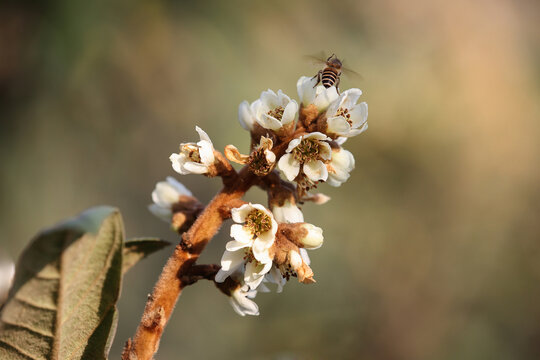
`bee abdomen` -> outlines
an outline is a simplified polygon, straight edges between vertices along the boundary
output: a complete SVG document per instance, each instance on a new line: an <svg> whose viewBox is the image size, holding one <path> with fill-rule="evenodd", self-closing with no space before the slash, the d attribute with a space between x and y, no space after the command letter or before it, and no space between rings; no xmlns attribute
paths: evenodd
<svg viewBox="0 0 540 360"><path fill-rule="evenodd" d="M335 72L330 69L325 69L322 74L321 79L322 85L326 88L328 88L332 86L336 83L338 76Z"/></svg>

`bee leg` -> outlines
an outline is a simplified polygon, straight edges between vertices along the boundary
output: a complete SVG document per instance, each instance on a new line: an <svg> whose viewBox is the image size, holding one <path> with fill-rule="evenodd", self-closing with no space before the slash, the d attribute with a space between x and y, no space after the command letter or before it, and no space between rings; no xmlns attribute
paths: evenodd
<svg viewBox="0 0 540 360"><path fill-rule="evenodd" d="M340 81L340 77L338 76L337 80L335 84L335 85L338 95L340 95L339 89L338 85L339 87Z"/></svg>
<svg viewBox="0 0 540 360"><path fill-rule="evenodd" d="M316 75L312 77L312 79L317 78L317 81L315 85L314 84L314 89L321 81L321 77L323 70L319 70L317 74Z"/></svg>

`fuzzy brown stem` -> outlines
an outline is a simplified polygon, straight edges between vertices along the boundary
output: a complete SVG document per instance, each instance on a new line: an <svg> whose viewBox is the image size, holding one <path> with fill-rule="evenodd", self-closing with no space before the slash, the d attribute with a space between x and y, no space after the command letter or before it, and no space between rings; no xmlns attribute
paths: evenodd
<svg viewBox="0 0 540 360"><path fill-rule="evenodd" d="M188 231L184 234L182 242L176 246L174 252L165 265L152 293L148 298L141 321L133 338L127 341L122 355L122 359L150 360L158 349L160 338L171 315L177 300L183 288L189 284L191 269L206 245L212 237L216 234L226 217L223 213L223 208L232 203L237 203L245 193L258 179L245 168L238 175L233 170L223 177L224 188L208 205Z"/></svg>
<svg viewBox="0 0 540 360"><path fill-rule="evenodd" d="M224 156L216 150L216 164L214 176L218 175L222 177L224 188L214 198L203 211L188 231L182 235L182 239L165 265L152 293L148 298L142 318L134 337L126 342L122 355L122 360L151 360L158 349L160 338L171 315L177 300L183 288L190 284L190 273L192 268L206 245L217 232L225 219L230 218L230 207L239 207L242 203L241 199L250 187L261 182L261 178L251 173L247 165L237 174ZM303 133L304 129L301 125L286 139L272 150L278 159L284 153L289 140Z"/></svg>

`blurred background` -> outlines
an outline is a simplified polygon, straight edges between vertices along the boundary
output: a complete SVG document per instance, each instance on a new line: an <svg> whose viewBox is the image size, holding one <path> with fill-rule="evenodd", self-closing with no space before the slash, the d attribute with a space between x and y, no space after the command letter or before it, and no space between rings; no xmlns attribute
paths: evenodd
<svg viewBox="0 0 540 360"><path fill-rule="evenodd" d="M98 203L118 206L123 213L128 237L156 235L176 243L178 237L146 210L155 183L174 173L167 158L183 142L197 140L195 124L207 131L218 150L231 143L246 151L249 138L237 122L237 105L243 100L254 101L266 88L281 89L295 99L297 78L319 71L302 56L323 50L345 59L345 65L364 75L363 80L343 78L341 88L360 87L370 108L369 130L345 144L357 159L351 179L340 188L318 187L333 199L323 207L305 204L305 220L324 228L325 247L310 253L317 283L309 286L289 282L283 294L259 294L260 317L240 318L211 283L200 282L183 293L161 343L158 359L538 359L540 355L540 123L540 4L535 1L486 0L482 1L323 1L223 2L26 0L1 2L0 14L0 255L16 259L35 232ZM139 265L125 277L120 304L120 324L110 358L118 358L124 341L135 332L148 294L172 248L167 248ZM220 189L220 180L189 176L180 179L205 203ZM205 253L201 261L218 262L228 237L227 224ZM264 194L255 189L246 199L263 202Z"/></svg>

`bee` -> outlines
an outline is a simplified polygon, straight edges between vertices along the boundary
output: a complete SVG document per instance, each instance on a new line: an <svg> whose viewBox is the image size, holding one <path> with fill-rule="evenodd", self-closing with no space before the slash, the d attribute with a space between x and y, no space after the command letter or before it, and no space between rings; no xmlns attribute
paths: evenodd
<svg viewBox="0 0 540 360"><path fill-rule="evenodd" d="M314 85L317 86L320 82L326 88L333 86L335 86L339 93L340 76L341 76L343 70L347 74L355 75L359 77L359 74L349 69L343 67L342 62L334 53L325 60L324 61L324 57L312 56L308 56L313 60L318 63L324 64L325 68L321 70L312 78L317 78L317 83Z"/></svg>

